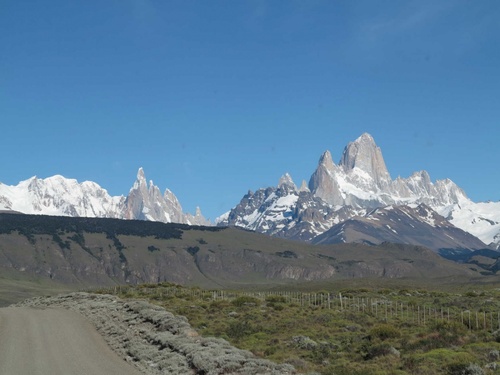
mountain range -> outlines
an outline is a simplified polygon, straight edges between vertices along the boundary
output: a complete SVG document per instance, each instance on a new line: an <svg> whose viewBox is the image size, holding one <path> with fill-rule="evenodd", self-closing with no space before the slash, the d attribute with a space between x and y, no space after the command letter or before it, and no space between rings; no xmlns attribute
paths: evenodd
<svg viewBox="0 0 500 375"><path fill-rule="evenodd" d="M209 221L202 216L201 211L198 207L194 215L183 212L182 207L173 192L167 188L162 196L160 189L151 181L147 183L143 169L140 167L135 181L127 196L110 196L107 191L94 182L86 181L80 183L76 180L57 175L44 179L40 179L35 176L14 186L10 186L0 183L0 210L9 211L15 211L27 214L38 214L77 217L91 217L146 220L150 221L171 222L195 225L210 225Z"/></svg>
<svg viewBox="0 0 500 375"><path fill-rule="evenodd" d="M437 251L444 249L474 250L489 247L495 249L500 248L500 202L474 202L452 181L448 179L432 182L427 171L414 172L409 178L391 178L380 149L371 135L365 133L345 147L339 162L335 164L329 150L324 152L308 183L304 182L298 188L289 174L284 174L277 185L248 192L232 209L216 219L217 226L235 226L273 236L315 243L357 242L377 245L385 241L422 245ZM0 183L0 210L32 214L129 219L182 223L194 225L211 225L198 208L194 215L184 212L174 193L167 189L161 194L160 189L145 178L144 170L140 168L135 181L127 196L110 196L107 191L94 182L80 182L57 175L43 179L33 177L13 187Z"/></svg>
<svg viewBox="0 0 500 375"><path fill-rule="evenodd" d="M388 171L380 149L371 135L365 133L345 147L339 163L335 164L329 151L324 152L308 184L303 183L298 189L289 174L282 176L277 187L270 187L248 192L235 207L217 219L218 225L233 225L280 237L316 242L352 242L379 243L385 241L420 244L419 238L434 231L433 236L440 241L426 242L434 251L443 247L472 250L489 246L498 250L500 243L500 202L475 203L452 181L448 179L432 182L427 171L414 172L410 177L392 179ZM385 223L381 225L379 212L374 209L398 207L400 214L396 221L388 216ZM348 225L352 233L348 236L340 234ZM413 227L408 236L399 235ZM352 234L355 220L357 235ZM421 231L415 230L416 220ZM387 230L380 231L381 226Z"/></svg>

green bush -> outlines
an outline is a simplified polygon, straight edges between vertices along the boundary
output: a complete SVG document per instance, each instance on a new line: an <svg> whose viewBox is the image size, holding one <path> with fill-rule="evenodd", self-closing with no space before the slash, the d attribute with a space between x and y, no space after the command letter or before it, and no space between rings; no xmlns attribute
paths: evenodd
<svg viewBox="0 0 500 375"><path fill-rule="evenodd" d="M382 343L377 345L368 345L363 348L362 354L365 360L369 360L375 358L375 357L391 355L398 357L400 356L400 352L394 348L394 347L387 343Z"/></svg>
<svg viewBox="0 0 500 375"><path fill-rule="evenodd" d="M247 321L234 321L229 324L227 331L227 336L233 339L238 340L253 333L257 332L256 328L249 322Z"/></svg>
<svg viewBox="0 0 500 375"><path fill-rule="evenodd" d="M249 296L242 296L238 297L231 302L231 304L237 307L240 307L246 305L253 305L257 306L260 305L260 300L259 300L256 298Z"/></svg>
<svg viewBox="0 0 500 375"><path fill-rule="evenodd" d="M271 296L267 296L265 300L268 304L279 303L284 303L286 302L286 298L282 296L276 295L269 295Z"/></svg>
<svg viewBox="0 0 500 375"><path fill-rule="evenodd" d="M370 337L375 337L381 340L385 340L387 339L400 337L400 331L395 327L391 325L387 324L378 324L373 327L369 332Z"/></svg>
<svg viewBox="0 0 500 375"><path fill-rule="evenodd" d="M478 365L474 363L470 363L466 364L462 363L455 363L457 364L452 364L448 366L447 370L449 375L483 375L485 374L482 368Z"/></svg>

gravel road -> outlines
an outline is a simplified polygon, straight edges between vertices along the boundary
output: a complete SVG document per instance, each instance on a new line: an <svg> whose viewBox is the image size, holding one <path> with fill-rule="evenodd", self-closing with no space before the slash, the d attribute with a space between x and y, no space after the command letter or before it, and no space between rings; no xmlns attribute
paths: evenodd
<svg viewBox="0 0 500 375"><path fill-rule="evenodd" d="M112 351L98 332L83 316L75 312L63 309L37 309L25 307L0 308L0 374L57 375L140 375L138 371Z"/></svg>
<svg viewBox="0 0 500 375"><path fill-rule="evenodd" d="M290 364L277 364L270 361L257 358L250 352L233 347L225 340L199 336L184 317L174 315L160 307L141 300L124 301L114 296L83 293L73 293L52 297L37 297L0 310L0 375L86 374L90 375L111 374L176 375L287 375L297 374Z"/></svg>

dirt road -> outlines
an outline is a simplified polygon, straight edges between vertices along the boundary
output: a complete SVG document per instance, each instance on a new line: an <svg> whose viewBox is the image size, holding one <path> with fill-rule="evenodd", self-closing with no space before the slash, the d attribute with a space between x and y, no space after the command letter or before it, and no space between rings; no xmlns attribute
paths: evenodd
<svg viewBox="0 0 500 375"><path fill-rule="evenodd" d="M140 373L111 350L93 326L78 313L62 309L37 309L25 307L9 307L0 309L0 375L7 375L23 374L28 375L139 375Z"/></svg>

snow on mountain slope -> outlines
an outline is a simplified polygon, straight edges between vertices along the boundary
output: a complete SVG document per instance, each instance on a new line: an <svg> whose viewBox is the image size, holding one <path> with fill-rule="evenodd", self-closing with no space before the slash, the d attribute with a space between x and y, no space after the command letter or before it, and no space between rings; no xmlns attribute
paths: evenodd
<svg viewBox="0 0 500 375"><path fill-rule="evenodd" d="M423 203L418 205L389 206L384 208L377 208L363 216L355 217L334 226L326 232L314 239L312 243L321 244L351 242L366 243L374 245L384 242L389 242L418 245L442 252L446 249L476 250L485 248L485 244L472 235L456 227Z"/></svg>
<svg viewBox="0 0 500 375"><path fill-rule="evenodd" d="M474 235L487 244L496 243L497 248L500 243L500 204L472 202L454 182L448 179L432 182L429 175L426 171L415 172L408 178L399 177L392 181L380 149L370 135L366 133L345 147L338 165L334 163L330 151L324 151L306 189L303 185L298 192L289 175L283 176L277 188L273 187L260 189L254 193L250 192L242 199L240 203L218 220L218 225L234 225L277 236L309 241L342 221L365 214L373 209L390 206L415 205L424 204L448 218L457 227ZM288 198L286 206L274 201L292 194L294 198ZM429 223L433 218L428 216Z"/></svg>
<svg viewBox="0 0 500 375"><path fill-rule="evenodd" d="M332 207L319 198L313 196L311 192L303 186L298 190L290 177L287 173L281 178L277 187L271 187L257 190L255 193L250 191L245 195L237 206L217 219L216 224L222 226L236 226L280 237L308 241L327 230L332 226L354 215L364 213L364 210L355 210L351 207Z"/></svg>
<svg viewBox="0 0 500 375"><path fill-rule="evenodd" d="M384 162L381 151L371 136L365 133L345 148L339 165L335 165L328 150L320 159L317 169L310 178L309 187L314 195L333 205L350 205L355 207L374 208L394 204L399 205L413 203L425 203L433 207L440 207L453 204L470 202L463 191L450 180L438 180L434 185L426 171L416 172L406 179L399 177L395 180L391 179Z"/></svg>
<svg viewBox="0 0 500 375"><path fill-rule="evenodd" d="M118 217L125 198L121 197L111 197L106 190L94 183L87 181L80 183L73 179L67 179L60 175L56 175L45 179L34 177L21 182L15 186L10 186L0 183L0 209L17 211L29 214L40 214L70 216L101 217Z"/></svg>
<svg viewBox="0 0 500 375"><path fill-rule="evenodd" d="M29 214L38 214L80 217L97 217L144 220L183 223L197 225L207 225L211 224L202 215L200 210L194 215L184 213L180 204L174 194L168 188L162 196L158 187L151 181L148 187L143 171L140 167L137 178L127 197L121 196L114 197L109 195L107 191L94 182L87 181L80 183L74 179L68 179L62 176L58 175L43 179L33 177L20 183L14 187L0 183L0 210L9 210Z"/></svg>
<svg viewBox="0 0 500 375"><path fill-rule="evenodd" d="M500 202L485 202L475 203L471 201L442 207L437 211L457 227L466 231L481 239L485 243L496 249L500 249Z"/></svg>

